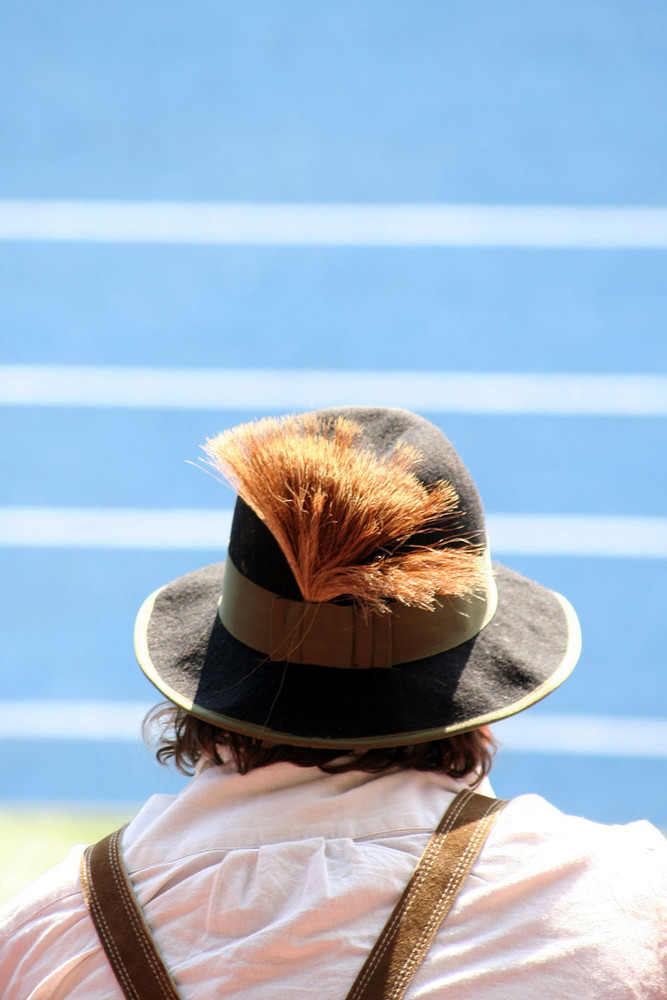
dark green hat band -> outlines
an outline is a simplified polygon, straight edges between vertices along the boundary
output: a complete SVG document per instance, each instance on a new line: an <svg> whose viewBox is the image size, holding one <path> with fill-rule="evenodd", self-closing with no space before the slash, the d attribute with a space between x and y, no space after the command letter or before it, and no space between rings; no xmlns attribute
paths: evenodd
<svg viewBox="0 0 667 1000"><path fill-rule="evenodd" d="M251 648L268 655L271 660L339 668L357 669L385 667L413 661L455 648L477 635L492 620L497 604L497 592L487 553L487 572L484 590L465 598L440 595L433 611L395 603L387 613L365 612L352 604L312 603L283 598L254 583L238 571L229 557L225 564L223 591L218 607L219 619L231 635Z"/></svg>

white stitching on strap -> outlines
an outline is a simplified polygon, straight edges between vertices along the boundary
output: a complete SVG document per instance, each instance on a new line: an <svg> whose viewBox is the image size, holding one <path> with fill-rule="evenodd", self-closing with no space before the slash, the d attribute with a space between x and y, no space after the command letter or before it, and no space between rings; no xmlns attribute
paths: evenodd
<svg viewBox="0 0 667 1000"><path fill-rule="evenodd" d="M150 966L155 976L162 993L166 1000L173 1000L174 992L170 981L162 962L158 960L151 948L146 946L146 930L137 912L138 905L126 880L120 852L120 833L118 830L109 841L109 855L112 861L111 868L118 895L124 910L134 930L142 951ZM116 876L119 869L124 877L120 879Z"/></svg>
<svg viewBox="0 0 667 1000"><path fill-rule="evenodd" d="M386 951L393 942L401 920L414 904L414 897L424 881L430 874L443 836L449 832L473 793L467 792L461 794L460 801L452 803L453 807L447 813L432 837L413 877L415 881L411 886L408 894L402 901L387 926L383 943L371 960L353 991L347 1000L356 1000L366 986L368 981L372 976Z"/></svg>
<svg viewBox="0 0 667 1000"><path fill-rule="evenodd" d="M94 883L90 875L90 868L92 853L92 848L88 847L84 855L84 863L81 869L81 873L84 890L87 894L90 907L95 919L95 924L104 944L107 953L114 956L115 960L114 969L125 991L137 1000L141 1000L128 976L119 951L116 945L101 907Z"/></svg>
<svg viewBox="0 0 667 1000"><path fill-rule="evenodd" d="M482 816L482 822L479 823L473 836L466 847L448 881L447 885L423 930L411 954L397 978L395 987L388 996L386 1000L395 1000L402 995L405 987L428 947L432 929L437 927L443 912L447 910L452 896L456 894L461 880L461 876L465 877L467 864L471 856L475 855L479 844L484 838L492 821L493 814L504 804L503 800L496 800L489 805Z"/></svg>

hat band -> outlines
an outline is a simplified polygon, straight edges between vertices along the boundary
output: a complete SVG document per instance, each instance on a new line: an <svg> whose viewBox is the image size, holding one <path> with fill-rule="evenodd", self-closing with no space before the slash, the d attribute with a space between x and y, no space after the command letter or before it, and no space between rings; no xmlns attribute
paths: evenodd
<svg viewBox="0 0 667 1000"><path fill-rule="evenodd" d="M218 615L223 625L232 636L249 647L266 654L271 660L352 669L387 667L424 658L456 647L476 636L492 620L497 604L497 592L487 549L486 555L487 577L484 589L467 598L440 596L433 611L394 603L389 613L365 612L354 605L297 601L281 597L257 585L241 574L228 557L225 566L222 595L218 605Z"/></svg>

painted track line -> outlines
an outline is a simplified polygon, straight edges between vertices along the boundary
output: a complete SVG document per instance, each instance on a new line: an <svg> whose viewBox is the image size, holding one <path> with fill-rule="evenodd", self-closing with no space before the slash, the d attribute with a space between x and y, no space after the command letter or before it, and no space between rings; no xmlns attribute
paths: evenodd
<svg viewBox="0 0 667 1000"><path fill-rule="evenodd" d="M214 558L222 558L230 532L232 510L193 509L0 507L0 547L206 551ZM487 527L493 556L514 555L620 558L667 558L667 518L653 517L563 515L496 514L487 514Z"/></svg>
<svg viewBox="0 0 667 1000"><path fill-rule="evenodd" d="M512 752L650 758L667 758L667 719L578 715L522 714L495 724L493 728L501 743L501 750ZM132 741L139 742L142 719L153 703L133 702L77 701L41 701L0 701L0 739L12 740Z"/></svg>
<svg viewBox="0 0 667 1000"><path fill-rule="evenodd" d="M142 720L153 704L135 702L19 700L15 701L0 701L0 739L55 740L118 741L140 742ZM156 694L156 703L160 697Z"/></svg>
<svg viewBox="0 0 667 1000"><path fill-rule="evenodd" d="M106 408L243 410L254 413L294 411L338 405L396 406L431 414L441 413L648 417L667 416L667 375L643 374L406 372L310 369L201 369L39 365L0 365L0 406L102 407Z"/></svg>
<svg viewBox="0 0 667 1000"><path fill-rule="evenodd" d="M18 241L315 246L527 247L565 249L667 249L667 208L646 206L502 205L460 204L334 204L29 200L0 200L0 241Z"/></svg>
<svg viewBox="0 0 667 1000"><path fill-rule="evenodd" d="M523 713L493 725L493 731L501 743L501 748L512 752L622 757L667 758L667 719L647 718L609 717L592 715L563 715L535 713Z"/></svg>
<svg viewBox="0 0 667 1000"><path fill-rule="evenodd" d="M232 510L180 509L4 507L0 509L0 546L5 547L161 550L205 550L221 557L226 548L231 526Z"/></svg>

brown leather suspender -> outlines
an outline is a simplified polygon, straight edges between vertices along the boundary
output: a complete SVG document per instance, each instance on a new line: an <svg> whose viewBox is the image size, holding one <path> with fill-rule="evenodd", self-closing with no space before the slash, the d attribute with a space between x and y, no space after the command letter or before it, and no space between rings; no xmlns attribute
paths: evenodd
<svg viewBox="0 0 667 1000"><path fill-rule="evenodd" d="M505 800L493 799L465 790L456 796L430 840L409 882L347 996L347 1000L400 1000L426 953L480 851Z"/></svg>
<svg viewBox="0 0 667 1000"><path fill-rule="evenodd" d="M430 840L406 888L347 996L347 1000L400 1000L430 945L480 851L504 800L492 799L466 790L456 796ZM121 829L86 850L81 863L81 875L84 897L104 949L126 998L130 1000L179 1000L177 989L157 950L124 868L120 849Z"/></svg>
<svg viewBox="0 0 667 1000"><path fill-rule="evenodd" d="M178 992L157 950L133 891L123 863L120 846L124 826L85 850L80 871L84 898L107 956L127 1000L180 1000Z"/></svg>

